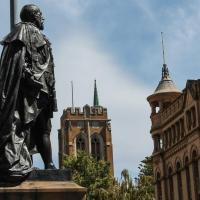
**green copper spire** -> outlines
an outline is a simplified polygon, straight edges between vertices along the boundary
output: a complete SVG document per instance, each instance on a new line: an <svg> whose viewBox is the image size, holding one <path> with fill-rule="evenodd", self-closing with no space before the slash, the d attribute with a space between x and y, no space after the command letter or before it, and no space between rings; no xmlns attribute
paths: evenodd
<svg viewBox="0 0 200 200"><path fill-rule="evenodd" d="M97 88L96 81L95 79L94 90L94 97L93 106L99 106L99 101Z"/></svg>

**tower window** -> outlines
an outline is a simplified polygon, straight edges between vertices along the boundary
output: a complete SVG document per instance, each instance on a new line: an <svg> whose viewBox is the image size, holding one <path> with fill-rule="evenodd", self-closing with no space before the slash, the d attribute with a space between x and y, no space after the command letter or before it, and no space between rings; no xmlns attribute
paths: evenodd
<svg viewBox="0 0 200 200"><path fill-rule="evenodd" d="M91 125L93 128L98 128L99 126L99 122L97 121L93 121L92 120Z"/></svg>
<svg viewBox="0 0 200 200"><path fill-rule="evenodd" d="M157 107L155 108L156 112L157 113L158 113L160 109L161 108Z"/></svg>
<svg viewBox="0 0 200 200"><path fill-rule="evenodd" d="M100 141L98 137L96 136L94 136L91 141L92 151L92 156L96 158L98 160L100 160L101 159L100 154L101 153L100 148Z"/></svg>
<svg viewBox="0 0 200 200"><path fill-rule="evenodd" d="M77 137L76 142L76 146L77 150L85 151L86 149L85 140L82 136L78 136L80 137Z"/></svg>
<svg viewBox="0 0 200 200"><path fill-rule="evenodd" d="M161 139L159 134L158 134L154 136L154 152L157 152L161 150L161 146L162 144Z"/></svg>
<svg viewBox="0 0 200 200"><path fill-rule="evenodd" d="M77 127L80 128L84 128L84 121L78 121L77 123Z"/></svg>

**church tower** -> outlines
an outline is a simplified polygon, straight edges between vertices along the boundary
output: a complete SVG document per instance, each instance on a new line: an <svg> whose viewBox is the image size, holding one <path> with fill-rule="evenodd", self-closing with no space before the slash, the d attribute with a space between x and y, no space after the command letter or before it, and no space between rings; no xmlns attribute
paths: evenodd
<svg viewBox="0 0 200 200"><path fill-rule="evenodd" d="M69 107L63 111L63 115L61 117L61 127L59 131L59 167L63 169L63 163L64 155L76 155L77 151L80 150L84 151L90 154L98 160L105 160L110 162L112 173L113 171L113 159L112 140L110 119L108 118L107 111L105 107L99 105L99 101L96 81L95 79L94 88L94 93L93 106L85 105L82 109L75 107Z"/></svg>

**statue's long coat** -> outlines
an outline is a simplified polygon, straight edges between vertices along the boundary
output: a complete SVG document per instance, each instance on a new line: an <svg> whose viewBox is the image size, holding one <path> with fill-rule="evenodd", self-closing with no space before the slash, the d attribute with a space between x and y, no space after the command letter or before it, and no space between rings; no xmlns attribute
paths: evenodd
<svg viewBox="0 0 200 200"><path fill-rule="evenodd" d="M45 100L45 104L48 103L49 118L52 117L53 111L56 111L55 93L54 86L55 82L54 75L54 69L53 58L51 52L50 44L43 34L42 35L39 29L30 23L19 23L13 31L8 35L4 39L1 43L4 47L1 55L0 66L0 173L10 174L10 176L24 176L32 170L32 162L30 154L25 141L30 129L31 125L44 107L44 105L38 103L42 95Z"/></svg>

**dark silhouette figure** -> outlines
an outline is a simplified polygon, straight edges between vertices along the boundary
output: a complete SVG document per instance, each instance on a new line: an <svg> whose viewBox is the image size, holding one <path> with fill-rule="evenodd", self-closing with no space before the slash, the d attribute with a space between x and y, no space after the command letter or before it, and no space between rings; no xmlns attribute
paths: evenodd
<svg viewBox="0 0 200 200"><path fill-rule="evenodd" d="M56 169L52 161L52 152L50 139L51 125L51 119L53 116L53 112L57 111L57 107L55 91L54 65L50 42L41 32L44 28L43 24L44 20L42 13L38 7L34 5L25 5L22 9L20 14L21 22L15 26L11 33L6 36L1 43L3 46L0 63L0 174L3 174L5 177L13 179L24 177L32 171L32 154L36 152L36 151L40 153L45 165L45 169Z"/></svg>

